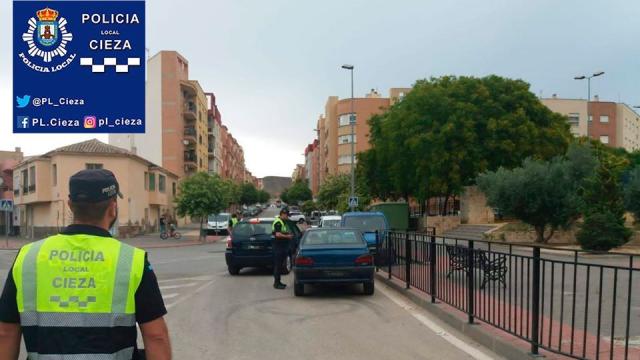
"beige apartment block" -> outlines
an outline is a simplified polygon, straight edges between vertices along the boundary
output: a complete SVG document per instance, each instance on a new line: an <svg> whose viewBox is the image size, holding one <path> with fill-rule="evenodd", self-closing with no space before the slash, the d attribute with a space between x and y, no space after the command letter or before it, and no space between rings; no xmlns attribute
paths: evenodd
<svg viewBox="0 0 640 360"><path fill-rule="evenodd" d="M146 128L144 134L110 134L109 143L129 151L162 166L181 177L190 175L198 171L207 171L209 166L208 143L208 114L209 108L207 97L198 82L189 79L189 61L176 51L161 51L149 59L147 64L146 105Z"/></svg>
<svg viewBox="0 0 640 360"><path fill-rule="evenodd" d="M14 172L15 203L20 210L20 235L36 240L56 233L73 222L73 217L67 203L69 194L68 187L69 178L79 170L103 168L112 171L118 180L124 199L118 199L119 214L115 236L124 237L158 230L160 216L164 214L175 216L174 199L176 195L178 183L177 175L135 154L117 147L109 145L94 139L56 149L43 155L29 158L16 165Z"/></svg>
<svg viewBox="0 0 640 360"><path fill-rule="evenodd" d="M321 115L317 123L319 159L319 181L321 185L328 176L337 174L350 172L352 156L351 147L353 141L355 141L355 154L370 149L368 120L374 115L382 113L395 103L402 100L411 88L393 88L389 90L390 97L386 98L373 89L363 98L348 99L340 99L335 96L329 96L325 108L325 114ZM354 137L351 134L350 116L352 110L352 101L355 115Z"/></svg>
<svg viewBox="0 0 640 360"><path fill-rule="evenodd" d="M581 99L563 99L556 96L551 98L541 99L542 103L553 111L566 116L571 127L571 133L575 136L588 136L609 146L623 148L630 152L640 150L640 115L632 108L626 104L606 101L601 101L596 95L592 101Z"/></svg>

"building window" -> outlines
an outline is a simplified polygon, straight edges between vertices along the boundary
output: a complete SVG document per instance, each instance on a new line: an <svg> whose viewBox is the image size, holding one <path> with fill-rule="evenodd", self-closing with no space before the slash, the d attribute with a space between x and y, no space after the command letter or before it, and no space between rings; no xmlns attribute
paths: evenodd
<svg viewBox="0 0 640 360"><path fill-rule="evenodd" d="M600 118L600 123L609 123L609 119L608 115L601 115Z"/></svg>
<svg viewBox="0 0 640 360"><path fill-rule="evenodd" d="M589 115L588 118L589 123L591 123L593 120L593 116L591 115Z"/></svg>
<svg viewBox="0 0 640 360"><path fill-rule="evenodd" d="M36 170L35 166L31 166L29 169L29 192L32 192L36 190Z"/></svg>
<svg viewBox="0 0 640 360"><path fill-rule="evenodd" d="M349 134L350 135L343 135L339 136L338 141L339 144L347 144L351 143L351 139L354 139L354 142L357 142L357 137L355 137Z"/></svg>
<svg viewBox="0 0 640 360"><path fill-rule="evenodd" d="M172 194L175 198L176 194L176 191L177 187L175 182L172 182Z"/></svg>
<svg viewBox="0 0 640 360"><path fill-rule="evenodd" d="M161 193L165 193L166 189L166 177L163 175L159 175L158 186L159 190Z"/></svg>
<svg viewBox="0 0 640 360"><path fill-rule="evenodd" d="M156 184L155 181L155 174L153 173L149 173L149 191L155 191Z"/></svg>
<svg viewBox="0 0 640 360"><path fill-rule="evenodd" d="M28 193L29 182L28 171L27 169L21 171L22 185L23 192L24 194Z"/></svg>
<svg viewBox="0 0 640 360"><path fill-rule="evenodd" d="M103 169L103 164L95 163L87 163L86 165L86 169L90 170L99 169Z"/></svg>
<svg viewBox="0 0 640 360"><path fill-rule="evenodd" d="M57 164L53 164L52 167L52 180L53 186L57 186Z"/></svg>
<svg viewBox="0 0 640 360"><path fill-rule="evenodd" d="M356 115L354 114L344 114L339 116L339 126L346 126L350 125L350 117L352 116L353 121L355 124L356 119Z"/></svg>
<svg viewBox="0 0 640 360"><path fill-rule="evenodd" d="M144 172L144 189L147 190L148 190L148 178L149 174L146 172Z"/></svg>
<svg viewBox="0 0 640 360"><path fill-rule="evenodd" d="M579 114L577 113L569 113L568 116L568 121L571 126L578 126L579 124Z"/></svg>
<svg viewBox="0 0 640 360"><path fill-rule="evenodd" d="M609 144L609 139L608 135L601 135L600 138L600 142L604 144Z"/></svg>
<svg viewBox="0 0 640 360"><path fill-rule="evenodd" d="M343 155L339 157L338 162L339 165L350 164L351 164L351 160L352 156L350 155Z"/></svg>

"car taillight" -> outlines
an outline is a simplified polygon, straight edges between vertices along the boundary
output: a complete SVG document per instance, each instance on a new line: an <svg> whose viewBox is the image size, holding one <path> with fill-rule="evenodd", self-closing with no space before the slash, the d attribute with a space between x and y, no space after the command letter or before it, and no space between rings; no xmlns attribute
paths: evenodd
<svg viewBox="0 0 640 360"><path fill-rule="evenodd" d="M364 266L373 264L373 256L370 254L364 254L366 255L362 255L357 258L356 257L355 264L358 265L362 265Z"/></svg>
<svg viewBox="0 0 640 360"><path fill-rule="evenodd" d="M295 261L295 265L300 266L310 266L314 264L314 262L313 258L301 256L297 256Z"/></svg>
<svg viewBox="0 0 640 360"><path fill-rule="evenodd" d="M227 240L227 244L226 245L227 249L232 249L232 236L228 236Z"/></svg>

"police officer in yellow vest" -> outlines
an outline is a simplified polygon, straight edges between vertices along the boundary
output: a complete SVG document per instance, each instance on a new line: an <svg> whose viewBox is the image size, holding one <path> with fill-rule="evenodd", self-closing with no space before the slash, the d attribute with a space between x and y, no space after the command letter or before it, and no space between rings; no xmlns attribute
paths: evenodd
<svg viewBox="0 0 640 360"><path fill-rule="evenodd" d="M286 284L281 283L281 277L282 267L287 256L290 246L290 242L293 238L293 234L290 232L286 222L288 219L289 213L288 209L283 208L272 224L272 231L274 238L272 246L274 261L273 266L274 284L274 288L282 290L286 288Z"/></svg>
<svg viewBox="0 0 640 360"><path fill-rule="evenodd" d="M118 182L111 171L101 170L82 170L70 178L68 205L74 216L74 222L59 234L24 246L20 251L9 274L0 301L0 360L18 359L22 333L29 359L109 359L118 360L141 359L136 342L137 335L136 322L140 326L147 359L158 360L171 359L171 351L167 327L163 317L166 311L155 275L150 266L144 251L120 242L110 236L109 229L113 227L118 215L117 196L121 197Z"/></svg>
<svg viewBox="0 0 640 360"><path fill-rule="evenodd" d="M232 231L239 221L238 219L238 215L235 213L233 213L228 223L228 232L230 235Z"/></svg>

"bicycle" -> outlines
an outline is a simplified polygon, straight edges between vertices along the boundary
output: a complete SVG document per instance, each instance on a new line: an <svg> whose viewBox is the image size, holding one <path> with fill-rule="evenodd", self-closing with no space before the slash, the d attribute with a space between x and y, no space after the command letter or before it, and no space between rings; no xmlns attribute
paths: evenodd
<svg viewBox="0 0 640 360"><path fill-rule="evenodd" d="M163 240L165 240L171 237L177 240L181 238L181 234L180 232L174 231L171 233L165 231L160 233L160 238Z"/></svg>

